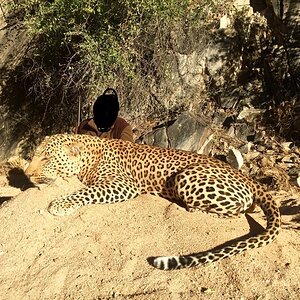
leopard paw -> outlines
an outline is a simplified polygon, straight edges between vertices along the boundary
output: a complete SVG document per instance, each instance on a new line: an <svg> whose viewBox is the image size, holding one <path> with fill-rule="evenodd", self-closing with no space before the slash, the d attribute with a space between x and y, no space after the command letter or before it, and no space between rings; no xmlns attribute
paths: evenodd
<svg viewBox="0 0 300 300"><path fill-rule="evenodd" d="M60 199L52 201L48 207L48 212L53 215L58 216L64 216L72 214L75 210L77 210L80 206L78 203L70 201L70 200L63 199Z"/></svg>

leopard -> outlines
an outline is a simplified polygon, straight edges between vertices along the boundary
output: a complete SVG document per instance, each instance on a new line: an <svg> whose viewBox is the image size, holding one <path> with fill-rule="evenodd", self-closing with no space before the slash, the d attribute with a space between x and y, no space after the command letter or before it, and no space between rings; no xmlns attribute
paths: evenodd
<svg viewBox="0 0 300 300"><path fill-rule="evenodd" d="M49 183L60 177L65 179L75 176L82 182L83 187L72 193L57 198L50 202L48 209L49 213L55 216L65 216L71 214L81 207L93 204L110 204L132 199L144 194L153 194L174 202L180 203L190 212L198 210L209 213L213 213L223 217L236 217L247 213L255 205L261 208L266 218L266 227L263 232L247 238L243 238L230 242L222 247L194 254L147 257L148 263L157 269L166 270L172 270L200 266L221 260L243 252L249 249L262 247L274 241L279 233L281 224L279 207L269 191L265 186L246 176L225 162L210 156L177 149L158 147L115 139L106 139L87 135L73 134L56 134L46 137L37 148L25 172L28 177L34 184Z"/></svg>

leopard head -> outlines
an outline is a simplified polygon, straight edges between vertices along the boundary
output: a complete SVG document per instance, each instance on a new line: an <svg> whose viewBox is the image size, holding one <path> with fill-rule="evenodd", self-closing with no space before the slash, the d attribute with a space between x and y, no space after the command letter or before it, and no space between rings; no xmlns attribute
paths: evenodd
<svg viewBox="0 0 300 300"><path fill-rule="evenodd" d="M47 183L59 177L66 178L76 175L80 172L82 165L81 153L82 153L83 144L61 135L46 137L44 140L36 150L31 162L25 171L25 173L33 183Z"/></svg>

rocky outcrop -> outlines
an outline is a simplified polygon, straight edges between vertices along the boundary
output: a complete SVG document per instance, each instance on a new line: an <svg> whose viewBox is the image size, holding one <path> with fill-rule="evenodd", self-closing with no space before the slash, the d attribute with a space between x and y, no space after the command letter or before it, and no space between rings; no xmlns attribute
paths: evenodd
<svg viewBox="0 0 300 300"><path fill-rule="evenodd" d="M167 124L163 124L159 126L149 133L139 139L139 143L144 143L155 146L176 148L178 149L203 153L209 154L210 150L208 141L209 142L212 136L212 131L205 122L202 122L187 112L184 112L173 122Z"/></svg>

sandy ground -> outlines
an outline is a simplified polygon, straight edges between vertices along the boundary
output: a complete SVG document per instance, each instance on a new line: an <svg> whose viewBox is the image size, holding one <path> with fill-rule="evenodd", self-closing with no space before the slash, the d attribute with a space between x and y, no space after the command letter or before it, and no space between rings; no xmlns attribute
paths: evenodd
<svg viewBox="0 0 300 300"><path fill-rule="evenodd" d="M39 188L30 188L22 191L11 186L4 175L0 179L0 199L2 203L0 210L1 229L0 236L0 300L13 299L82 299L86 300L107 299L254 299L299 299L300 291L300 199L287 199L281 202L284 227L276 241L266 247L249 251L241 255L199 268L173 271L163 271L155 269L147 263L147 258L151 256L190 253L205 250L250 233L252 236L266 224L259 210L248 218L224 219L201 213L188 213L182 208L163 199L146 195L130 201L111 205L95 205L82 208L73 215L65 217L54 217L46 211L48 203L60 195L66 194L79 188L80 184L75 178L69 181L58 180L50 185Z"/></svg>

